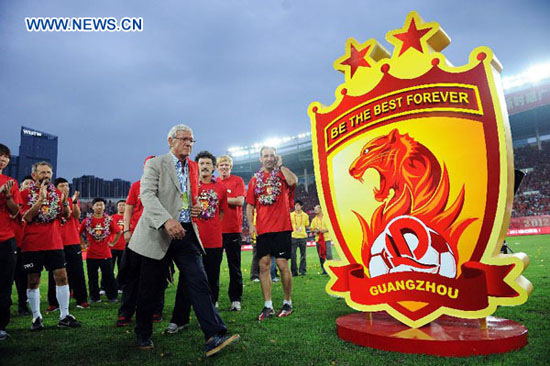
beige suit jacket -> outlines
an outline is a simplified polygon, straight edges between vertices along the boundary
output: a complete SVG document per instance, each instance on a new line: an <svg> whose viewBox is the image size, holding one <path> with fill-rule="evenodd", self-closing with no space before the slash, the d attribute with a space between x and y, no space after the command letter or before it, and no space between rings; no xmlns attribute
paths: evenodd
<svg viewBox="0 0 550 366"><path fill-rule="evenodd" d="M149 258L159 260L165 257L172 240L163 226L165 222L171 218L179 220L181 209L181 197L182 193L174 164L170 153L147 160L141 182L140 196L144 209L129 243L129 248L135 252ZM193 227L203 253L204 249L199 236L197 225L193 222ZM191 193L191 186L188 178L187 191Z"/></svg>

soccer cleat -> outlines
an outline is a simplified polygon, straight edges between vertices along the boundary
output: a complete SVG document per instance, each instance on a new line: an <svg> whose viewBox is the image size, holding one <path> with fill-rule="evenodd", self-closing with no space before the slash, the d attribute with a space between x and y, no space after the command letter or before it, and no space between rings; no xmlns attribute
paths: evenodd
<svg viewBox="0 0 550 366"><path fill-rule="evenodd" d="M275 283L280 281L278 277L274 277L272 280L272 282L274 282Z"/></svg>
<svg viewBox="0 0 550 366"><path fill-rule="evenodd" d="M252 282L260 282L260 279L256 277L252 279Z"/></svg>
<svg viewBox="0 0 550 366"><path fill-rule="evenodd" d="M99 293L100 297L101 296L107 295L106 294L105 290L100 290Z"/></svg>
<svg viewBox="0 0 550 366"><path fill-rule="evenodd" d="M46 309L46 313L49 313L54 311L58 311L59 310L59 306L53 305L51 305Z"/></svg>
<svg viewBox="0 0 550 366"><path fill-rule="evenodd" d="M233 301L229 310L230 311L241 311L241 302L239 301Z"/></svg>
<svg viewBox="0 0 550 366"><path fill-rule="evenodd" d="M131 321L131 318L123 317L125 316L119 316L116 323L116 327L124 327L129 325Z"/></svg>
<svg viewBox="0 0 550 366"><path fill-rule="evenodd" d="M205 347L205 352L207 358L214 355L221 351L225 347L239 340L240 336L237 334L231 336L225 335L222 336L218 335L212 337L206 342Z"/></svg>
<svg viewBox="0 0 550 366"><path fill-rule="evenodd" d="M283 306L279 312L277 313L277 317L282 318L280 317L285 317L291 315L293 311L292 306L288 304L283 304Z"/></svg>
<svg viewBox="0 0 550 366"><path fill-rule="evenodd" d="M81 327L81 324L77 321L75 317L69 314L64 318L58 321L58 327L63 328L77 328Z"/></svg>
<svg viewBox="0 0 550 366"><path fill-rule="evenodd" d="M163 318L162 319L162 314L153 314L152 321L155 323L161 322Z"/></svg>
<svg viewBox="0 0 550 366"><path fill-rule="evenodd" d="M90 306L87 302L83 302L81 303L76 305L77 308L81 309L85 309L90 308Z"/></svg>
<svg viewBox="0 0 550 366"><path fill-rule="evenodd" d="M189 323L181 325L181 326L175 323L170 323L165 330L165 332L170 334L174 334L181 330L186 329L189 325Z"/></svg>
<svg viewBox="0 0 550 366"><path fill-rule="evenodd" d="M273 308L264 307L262 311L259 315L258 317L258 321L261 321L267 318L268 318L272 317L275 313Z"/></svg>
<svg viewBox="0 0 550 366"><path fill-rule="evenodd" d="M144 337L138 336L136 340L136 343L139 349L142 350L146 350L153 349L154 347L154 345L150 337Z"/></svg>
<svg viewBox="0 0 550 366"><path fill-rule="evenodd" d="M43 323L41 317L37 317L39 318L34 319L31 325L31 331L39 331L44 329Z"/></svg>

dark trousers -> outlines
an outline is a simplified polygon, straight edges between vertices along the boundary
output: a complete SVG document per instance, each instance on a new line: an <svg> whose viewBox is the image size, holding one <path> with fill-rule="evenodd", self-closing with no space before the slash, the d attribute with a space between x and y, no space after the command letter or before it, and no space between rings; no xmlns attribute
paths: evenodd
<svg viewBox="0 0 550 366"><path fill-rule="evenodd" d="M11 296L17 258L15 238L11 238L0 243L0 330L5 330L10 320L10 307L12 303Z"/></svg>
<svg viewBox="0 0 550 366"><path fill-rule="evenodd" d="M206 254L202 258L204 269L206 273L211 295L212 303L217 303L219 296L219 284L220 268L223 256L223 248L205 248Z"/></svg>
<svg viewBox="0 0 550 366"><path fill-rule="evenodd" d="M89 286L90 298L94 301L100 300L98 278L98 270L101 269L101 273L105 288L107 299L112 300L117 298L117 291L115 287L115 282L113 270L112 258L98 259L87 258L87 269Z"/></svg>
<svg viewBox="0 0 550 366"><path fill-rule="evenodd" d="M117 290L121 290L121 287L118 280L118 274L120 271L121 262L124 251L125 250L121 250L111 249L112 258L113 262L113 272L115 272L115 265L117 269L116 271L117 275L115 277L115 286Z"/></svg>
<svg viewBox="0 0 550 366"><path fill-rule="evenodd" d="M65 259L66 263L66 268L69 286L72 291L77 304L87 302L87 294L82 257L82 250L80 244L70 245L64 246ZM53 274L51 270L48 276L48 301L49 305L59 306L56 295L55 282Z"/></svg>
<svg viewBox="0 0 550 366"><path fill-rule="evenodd" d="M27 296L26 292L27 288L28 277L27 273L23 269L22 256L21 249L17 247L17 257L16 262L15 275L14 279L18 295L18 306L19 310L27 310L28 308L26 304L27 300Z"/></svg>
<svg viewBox="0 0 550 366"><path fill-rule="evenodd" d="M166 271L172 259L180 271L184 273L185 279L185 288L206 340L215 334L222 334L226 333L226 328L213 305L208 282L202 261L198 241L191 224L183 223L186 234L182 240L173 240L165 257L161 261L142 256L140 273L135 332L140 337L150 337L152 333L152 318L156 301L162 296L163 287L162 283L166 277Z"/></svg>
<svg viewBox="0 0 550 366"><path fill-rule="evenodd" d="M190 317L191 303L185 287L186 287L185 282L186 284L184 273L180 271L179 276L174 308L170 322L176 324L180 326L190 323Z"/></svg>
<svg viewBox="0 0 550 366"><path fill-rule="evenodd" d="M306 275L306 250L307 244L305 238L292 238L291 257L291 270L293 277L298 275L297 257L297 253L298 247L300 250L300 260L299 271L301 275Z"/></svg>
<svg viewBox="0 0 550 366"><path fill-rule="evenodd" d="M236 301L241 301L243 290L243 285L241 267L241 249L242 239L240 233L225 233L223 236L223 247L226 253L230 279L228 291L229 298L231 302Z"/></svg>
<svg viewBox="0 0 550 366"><path fill-rule="evenodd" d="M139 276L142 256L136 253L127 247L126 248L123 254L118 274L118 283L122 290L121 303L118 313L118 317L132 318L136 310L139 285ZM154 314L162 314L164 306L164 292L160 299L157 299L155 306ZM166 289L166 282L163 288Z"/></svg>

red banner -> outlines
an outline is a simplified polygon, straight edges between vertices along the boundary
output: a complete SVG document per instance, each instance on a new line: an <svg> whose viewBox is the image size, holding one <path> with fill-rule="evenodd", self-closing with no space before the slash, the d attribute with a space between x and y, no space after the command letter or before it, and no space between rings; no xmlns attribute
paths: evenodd
<svg viewBox="0 0 550 366"><path fill-rule="evenodd" d="M510 225L507 234L508 236L531 235L550 234L550 215L540 215L542 216L537 216L515 217L511 218Z"/></svg>
<svg viewBox="0 0 550 366"><path fill-rule="evenodd" d="M467 262L462 265L462 275L456 279L432 274L416 272L403 272L389 274L372 278L365 277L362 264L353 264L341 267L329 267L337 277L337 281L332 285L332 290L338 292L350 292L351 299L358 304L367 305L373 305L403 301L420 301L465 311L475 311L488 307L488 296L503 297L515 297L519 295L514 289L504 282L504 277L514 268L513 264L501 266L489 265L477 262Z"/></svg>

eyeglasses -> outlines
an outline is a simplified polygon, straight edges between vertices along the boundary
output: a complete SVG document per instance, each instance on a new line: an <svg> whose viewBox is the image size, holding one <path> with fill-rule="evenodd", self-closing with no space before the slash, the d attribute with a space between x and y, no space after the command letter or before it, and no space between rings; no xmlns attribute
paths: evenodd
<svg viewBox="0 0 550 366"><path fill-rule="evenodd" d="M197 141L195 139L187 137L173 137L173 139L176 139L181 141L185 143L193 144Z"/></svg>

